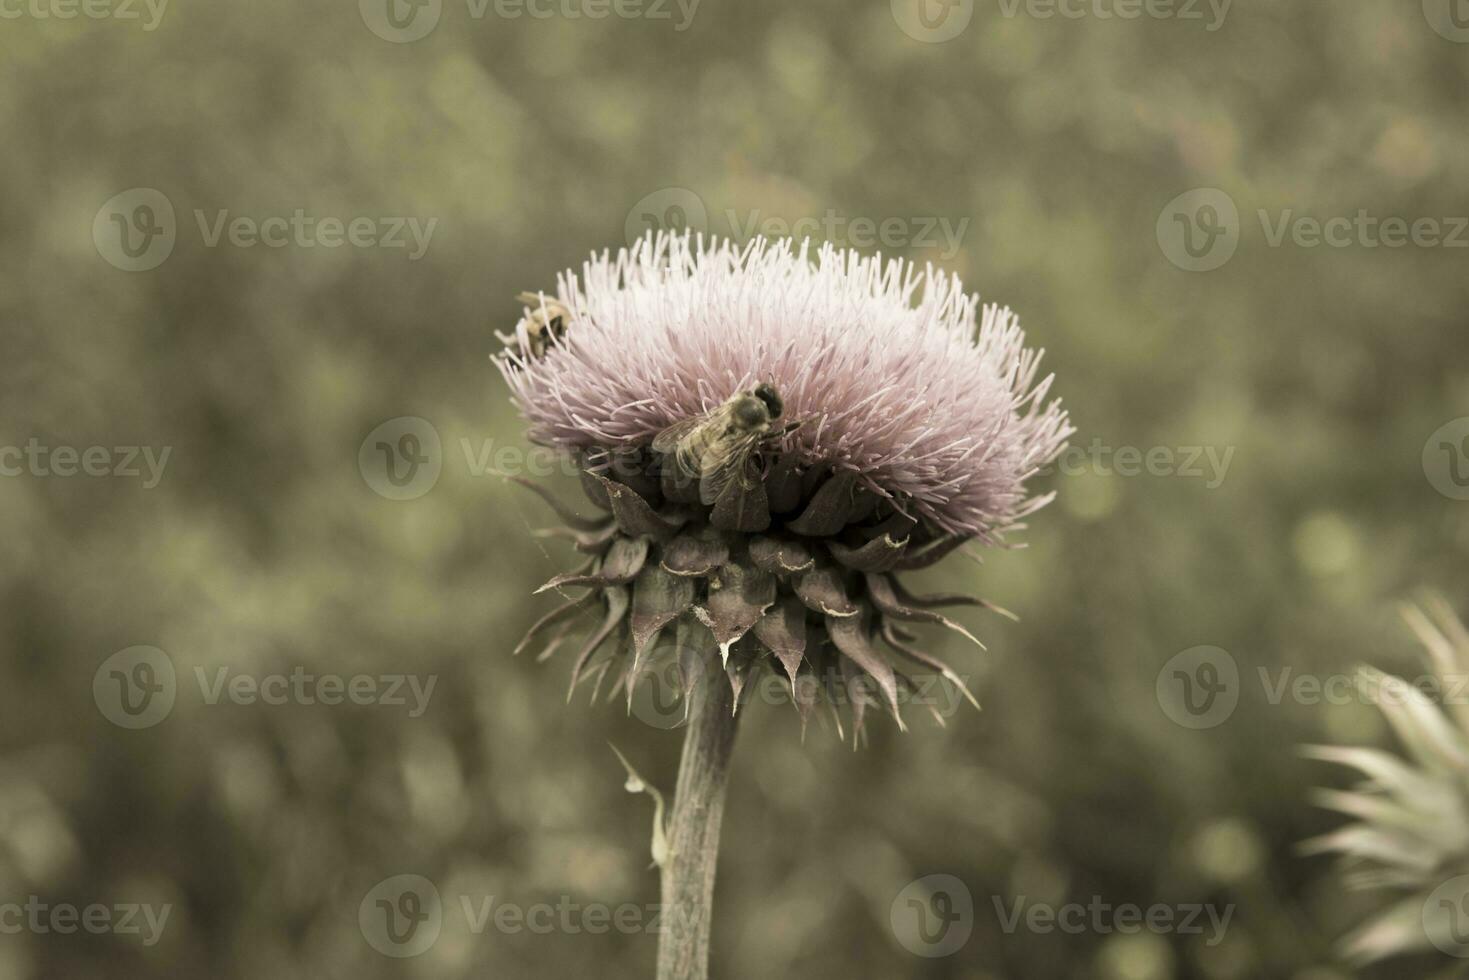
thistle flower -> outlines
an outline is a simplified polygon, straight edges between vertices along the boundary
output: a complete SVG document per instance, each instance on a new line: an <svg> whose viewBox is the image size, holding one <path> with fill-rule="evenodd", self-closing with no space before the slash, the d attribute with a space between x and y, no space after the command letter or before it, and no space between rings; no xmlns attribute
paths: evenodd
<svg viewBox="0 0 1469 980"><path fill-rule="evenodd" d="M597 516L585 517L546 494L585 561L542 589L587 589L540 619L520 646L549 633L553 650L578 613L599 610L603 617L574 659L571 682L613 674L612 690L632 693L662 635L673 632L685 685L719 659L736 699L753 673L768 664L788 677L804 722L820 691L850 707L854 733L860 733L866 708L880 700L896 717L909 663L937 670L973 699L957 674L917 645L913 624L937 624L980 642L937 608L989 603L963 595L913 595L897 574L929 566L968 542L1002 546L1007 532L1051 498L1026 496L1025 480L1057 456L1071 430L1057 401L1046 401L1052 378L1037 380L1040 352L1028 350L1014 314L965 293L957 277L831 247L756 239L746 246L660 233L615 254L595 256L529 307L498 362L533 441L572 453ZM676 424L705 415L761 384L778 394L779 419L737 478L717 488L652 447L655 437ZM550 342L542 325L557 317L563 328Z"/></svg>
<svg viewBox="0 0 1469 980"><path fill-rule="evenodd" d="M1310 747L1307 755L1351 767L1369 778L1352 792L1317 790L1318 804L1356 818L1355 822L1302 845L1306 853L1336 853L1351 870L1346 882L1357 888L1392 888L1408 894L1344 939L1342 950L1351 959L1367 962L1393 955L1435 948L1459 957L1469 956L1469 773L1469 709L1460 690L1469 674L1469 634L1445 601L1434 596L1425 609L1406 607L1403 614L1430 657L1432 685L1446 694L1448 709L1437 708L1419 686L1368 668L1359 673L1359 689L1377 703L1406 750L1406 759L1375 749L1355 747Z"/></svg>

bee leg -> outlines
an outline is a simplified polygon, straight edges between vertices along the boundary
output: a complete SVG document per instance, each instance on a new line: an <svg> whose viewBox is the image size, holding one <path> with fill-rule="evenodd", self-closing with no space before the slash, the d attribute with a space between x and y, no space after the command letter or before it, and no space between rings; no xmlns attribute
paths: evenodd
<svg viewBox="0 0 1469 980"><path fill-rule="evenodd" d="M803 427L807 422L812 421L814 417L803 420L789 422L779 429L774 433L777 438L783 437Z"/></svg>

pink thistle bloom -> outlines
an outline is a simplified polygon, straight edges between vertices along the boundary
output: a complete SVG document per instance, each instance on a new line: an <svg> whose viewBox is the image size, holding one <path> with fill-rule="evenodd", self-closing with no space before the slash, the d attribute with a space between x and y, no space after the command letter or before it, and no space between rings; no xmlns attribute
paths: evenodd
<svg viewBox="0 0 1469 980"><path fill-rule="evenodd" d="M757 239L742 248L728 241L662 234L585 262L581 275L562 273L554 300L569 310L565 341L539 358L529 357L522 323L521 346L499 362L534 442L575 451L644 445L672 423L707 412L738 392L768 381L782 395L787 418L812 420L785 437L781 449L807 466L825 465L855 473L866 487L949 533L978 537L988 543L1051 497L1026 498L1024 481L1056 457L1072 430L1058 400L1046 401L1052 377L1037 380L1041 351L1027 349L1015 314L964 292L958 276L832 247Z"/></svg>

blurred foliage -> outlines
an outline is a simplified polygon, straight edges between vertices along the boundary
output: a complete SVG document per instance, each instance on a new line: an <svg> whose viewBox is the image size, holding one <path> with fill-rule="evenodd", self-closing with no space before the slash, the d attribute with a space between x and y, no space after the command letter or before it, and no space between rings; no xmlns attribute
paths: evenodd
<svg viewBox="0 0 1469 980"><path fill-rule="evenodd" d="M21 17L0 23L6 180L0 194L0 445L173 446L164 479L0 477L0 586L7 625L0 691L0 901L172 903L172 919L153 947L126 936L0 934L0 977L649 977L653 936L469 932L452 922L423 957L386 959L362 941L357 904L385 876L421 873L443 893L517 902L656 903L645 799L626 795L610 739L654 782L671 782L679 741L612 706L565 705L565 665L510 657L516 639L552 602L529 593L566 563L560 546L528 533L551 522L533 498L466 463L462 445L523 446L489 353L519 309L511 297L623 238L630 209L661 187L693 190L717 233L760 214L969 219L958 254L918 245L897 252L946 265L1021 313L1080 429L1076 445L1233 447L1224 481L1086 472L1045 478L1060 494L1024 536L1029 549L946 564L924 577L948 589L970 584L1023 618L969 617L991 652L954 651L985 706L904 736L882 723L858 753L815 726L802 741L793 709L755 705L743 726L725 829L714 967L718 977L1342 978L1331 943L1377 901L1345 890L1327 861L1298 857L1295 843L1340 821L1309 806L1304 788L1340 776L1296 755L1303 741L1386 742L1372 708L1269 702L1257 672L1340 673L1363 661L1407 673L1417 655L1390 602L1431 584L1469 604L1469 506L1436 493L1419 462L1426 438L1469 406L1463 254L1452 250L1268 247L1255 213L1469 215L1469 137L1461 123L1469 51L1430 30L1417 5L1236 2L1219 31L1179 19L1038 19L979 2L967 31L940 45L901 32L886 0L704 0L687 30L649 19L474 19L452 2L427 38L398 45L373 36L353 3L171 5L153 32L128 21ZM234 671L437 675L430 709L206 704L193 676L225 665ZM1002 932L991 898L1237 905L1226 938ZM437 218L430 249L208 247L193 214L286 215ZM1193 275L1167 262L1153 231L1166 202L1194 186L1225 189L1244 216L1239 252L1221 270ZM136 643L162 647L179 667L178 705L160 725L127 732L100 715L90 685L102 660ZM103 262L89 233L101 202L132 186L160 189L178 212L177 247L158 269L130 274ZM975 935L953 958L920 960L893 939L888 907L910 879L956 874L975 896ZM1159 710L1153 683L1173 654L1204 643L1231 651L1243 677L1239 709L1216 729L1184 730ZM359 443L385 418L430 419L444 441L443 475L425 497L391 502L369 490L356 465Z"/></svg>

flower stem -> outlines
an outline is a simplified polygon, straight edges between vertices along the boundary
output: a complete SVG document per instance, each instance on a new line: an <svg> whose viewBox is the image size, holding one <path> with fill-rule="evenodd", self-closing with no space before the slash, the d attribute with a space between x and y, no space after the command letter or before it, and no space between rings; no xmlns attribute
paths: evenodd
<svg viewBox="0 0 1469 980"><path fill-rule="evenodd" d="M669 827L670 854L662 869L662 923L657 960L657 980L707 980L713 891L727 778L737 727L733 692L722 670L712 671L690 694L691 706Z"/></svg>

